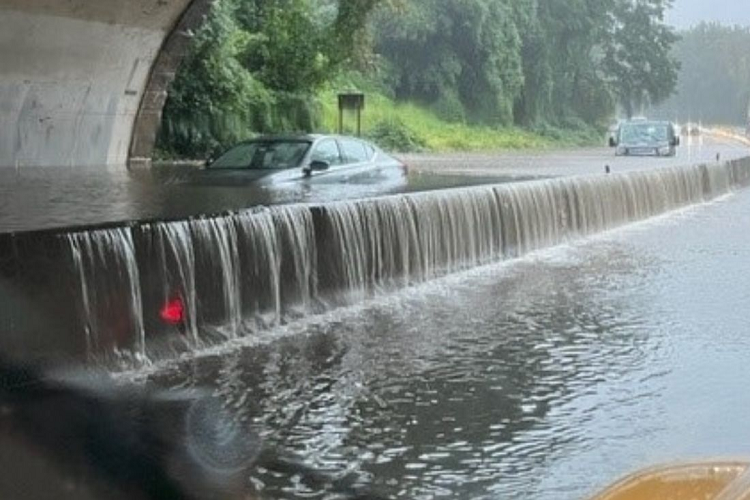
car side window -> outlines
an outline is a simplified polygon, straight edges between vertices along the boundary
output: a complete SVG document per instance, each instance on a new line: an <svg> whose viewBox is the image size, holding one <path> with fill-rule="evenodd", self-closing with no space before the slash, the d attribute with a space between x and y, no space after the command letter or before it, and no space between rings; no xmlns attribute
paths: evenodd
<svg viewBox="0 0 750 500"><path fill-rule="evenodd" d="M367 143L363 143L366 151L367 153L368 160L372 160L374 158L375 154L375 149L372 145Z"/></svg>
<svg viewBox="0 0 750 500"><path fill-rule="evenodd" d="M343 164L339 149L335 141L331 139L323 141L316 146L311 156L311 161L323 161L328 163L332 166Z"/></svg>
<svg viewBox="0 0 750 500"><path fill-rule="evenodd" d="M347 164L365 162L370 159L364 144L360 141L349 139L342 139L340 142L344 154L345 160Z"/></svg>

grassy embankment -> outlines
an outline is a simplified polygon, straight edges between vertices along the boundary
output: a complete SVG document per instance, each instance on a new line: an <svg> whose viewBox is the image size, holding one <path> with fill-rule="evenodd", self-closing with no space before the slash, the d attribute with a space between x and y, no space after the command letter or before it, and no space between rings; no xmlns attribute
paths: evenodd
<svg viewBox="0 0 750 500"><path fill-rule="evenodd" d="M370 138L386 149L404 152L419 151L444 152L457 151L482 151L528 149L543 149L599 145L603 143L603 134L593 129L566 130L552 127L545 127L535 131L513 127L495 128L458 123L450 123L442 120L430 109L411 103L398 103L378 92L366 92L366 108L362 116L363 135ZM322 111L322 127L325 132L335 132L338 128L338 112L336 92L327 89L319 95ZM353 133L356 123L355 115L345 114L345 133Z"/></svg>

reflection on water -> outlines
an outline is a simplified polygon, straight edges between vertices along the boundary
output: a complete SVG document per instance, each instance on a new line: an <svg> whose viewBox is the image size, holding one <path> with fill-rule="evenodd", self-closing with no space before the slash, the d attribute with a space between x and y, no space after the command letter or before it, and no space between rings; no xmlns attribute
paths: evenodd
<svg viewBox="0 0 750 500"><path fill-rule="evenodd" d="M630 278L633 267L649 265L611 247L605 258L592 255L576 266L521 264L506 275L500 273L422 290L418 293L306 325L305 332L231 356L203 358L171 374L156 377L161 384L180 384L183 377L217 384L230 401L242 400L274 445L297 452L314 466L333 471L358 470L382 492L406 498L475 497L492 494L501 499L528 490L540 468L563 448L576 447L587 440L585 421L595 402L584 399L609 381L649 371L644 365L650 346L639 319L644 304L631 295L644 287L643 278ZM600 276L613 256L619 264L608 277L630 285L628 291L613 289ZM637 398L643 392L635 386L628 396ZM576 279L580 270L589 275L587 279Z"/></svg>
<svg viewBox="0 0 750 500"><path fill-rule="evenodd" d="M240 349L196 357L151 376L152 382L166 387L208 385L259 429L270 446L296 453L306 463L338 477L351 477L395 498L580 498L631 470L666 460L749 453L750 429L746 423L750 400L743 383L750 375L745 353L750 343L746 334L750 297L744 280L736 277L750 257L748 219L738 216L750 210L750 193L607 236L571 248L550 251L528 259L451 278L276 331L271 338ZM269 498L325 498L321 489L259 468L252 482Z"/></svg>
<svg viewBox="0 0 750 500"><path fill-rule="evenodd" d="M0 232L19 231L101 224L146 219L177 219L197 215L222 213L256 206L303 202L318 202L367 197L392 193L431 190L460 186L510 182L525 179L514 177L465 177L422 174L411 176L407 181L398 175L362 182L346 183L292 183L274 186L259 186L234 180L230 182L208 182L196 175L195 167L165 167L149 170L131 171L99 169L57 169L25 168L21 170L0 169Z"/></svg>

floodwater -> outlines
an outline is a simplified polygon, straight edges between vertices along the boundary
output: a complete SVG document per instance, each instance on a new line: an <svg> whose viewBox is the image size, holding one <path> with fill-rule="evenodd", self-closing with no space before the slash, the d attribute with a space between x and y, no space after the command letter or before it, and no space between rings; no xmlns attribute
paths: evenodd
<svg viewBox="0 0 750 500"><path fill-rule="evenodd" d="M746 156L749 150L747 145L733 139L709 135L697 137L684 137L675 157L652 157L626 156L616 157L613 150L609 148L595 148L552 151L517 151L491 152L405 155L402 159L417 170L432 171L448 174L485 175L489 172L506 175L567 176L576 175L589 175L603 172L607 164L613 173L629 172L647 169L657 169L704 163L714 163L717 159L728 160Z"/></svg>
<svg viewBox="0 0 750 500"><path fill-rule="evenodd" d="M606 148L522 153L505 152L405 155L404 159L411 167L408 179L393 175L377 182L316 184L305 183L269 186L255 186L240 182L194 182L195 167L162 166L151 170L89 169L71 167L0 169L0 233L106 225L139 220L169 220L237 211L253 207L294 203L322 203L399 193L512 182L562 176L600 175L609 164L613 173L667 168L702 163L714 163L717 157L728 160L746 156L749 148L735 141L707 137L693 142L688 139L675 158L615 158L611 150Z"/></svg>
<svg viewBox="0 0 750 500"><path fill-rule="evenodd" d="M391 176L378 183L348 183L314 184L304 183L270 186L255 186L240 182L211 184L206 182L198 183L190 181L196 168L175 166L128 172L124 170L62 168L58 169L42 168L0 169L0 233L106 225L139 220L168 220L223 213L261 206L295 203L317 203L397 193L443 189L454 187L528 180L537 176L502 175L466 176L435 173L413 173L409 177Z"/></svg>
<svg viewBox="0 0 750 500"><path fill-rule="evenodd" d="M168 388L209 387L264 438L266 447L295 455L303 463L339 480L362 484L383 495L409 499L460 498L576 499L585 497L635 469L661 462L720 456L750 456L748 337L750 237L750 192L745 192L566 246L542 251L518 260L449 277L275 329L264 334L162 366L147 375L151 383ZM328 486L257 468L251 482L264 498L336 498Z"/></svg>

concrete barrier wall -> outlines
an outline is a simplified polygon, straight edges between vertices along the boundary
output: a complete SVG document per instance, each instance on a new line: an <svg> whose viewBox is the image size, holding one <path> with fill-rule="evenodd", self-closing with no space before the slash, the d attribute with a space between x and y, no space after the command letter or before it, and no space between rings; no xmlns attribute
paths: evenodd
<svg viewBox="0 0 750 500"><path fill-rule="evenodd" d="M0 0L0 153L0 167L53 166L125 166L129 156L134 130L144 128L149 132L141 134L140 150L150 153L153 140L168 86L184 51L186 35L181 22L196 4L208 5L208 1L174 0ZM148 124L138 126L139 116Z"/></svg>
<svg viewBox="0 0 750 500"><path fill-rule="evenodd" d="M315 205L289 205L169 222L148 222L71 230L0 234L0 351L19 359L52 362L74 359L117 364L159 359L238 336L258 334L281 323L366 299L373 293L404 287L468 268L518 257L533 250L563 243L750 187L750 157L728 162L616 174L551 179L540 181L419 193ZM186 315L175 324L163 321L162 307L177 299Z"/></svg>

